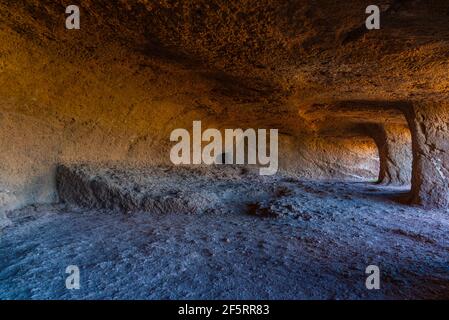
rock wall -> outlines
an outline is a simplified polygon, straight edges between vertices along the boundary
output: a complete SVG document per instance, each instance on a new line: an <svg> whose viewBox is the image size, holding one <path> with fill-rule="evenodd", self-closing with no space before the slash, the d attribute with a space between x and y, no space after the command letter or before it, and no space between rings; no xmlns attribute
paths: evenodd
<svg viewBox="0 0 449 320"><path fill-rule="evenodd" d="M61 48L44 48L27 41L15 32L1 29L2 44L0 48L1 62L0 85L0 152L2 156L0 163L0 210L4 211L35 202L51 202L56 200L55 185L55 167L60 162L142 161L146 163L159 163L167 160L169 137L172 128L191 126L192 120L199 118L207 120L211 116L197 107L203 103L201 94L202 84L194 80L195 76L179 68L157 64L157 71L152 70L153 65L140 65L137 57L130 56L117 44L107 48L99 48L95 55L89 58L68 53Z"/></svg>
<svg viewBox="0 0 449 320"><path fill-rule="evenodd" d="M428 207L440 207L445 208L449 207L449 104L445 102L424 101L415 103L408 111L407 114L412 132L413 142L413 155L412 198L412 202Z"/></svg>
<svg viewBox="0 0 449 320"><path fill-rule="evenodd" d="M376 181L379 173L379 159L378 150L374 140L367 137L334 138L315 136L311 135L298 137L286 136L280 135L280 148L283 152L280 156L280 167L286 171L301 178L310 179L333 180L364 181Z"/></svg>
<svg viewBox="0 0 449 320"><path fill-rule="evenodd" d="M221 128L278 128L281 134L280 159L281 169L309 179L374 179L378 170L377 148L369 135L345 135L347 124L396 123L397 113L385 112L384 106L396 108L397 100L415 106L406 110L413 141L413 201L431 206L447 206L447 137L449 82L448 1L380 1L383 17L382 29L374 32L360 32L365 18L365 5L359 1L287 1L283 4L270 0L264 0L260 3L211 1L121 1L116 4L109 1L81 0L82 30L66 30L64 25L66 0L7 0L0 5L0 213L29 203L55 201L55 169L57 164L78 162L97 163L109 161L147 165L167 163L170 146L168 136L174 128L190 128L193 120L202 120L205 126ZM380 143L381 167L381 177L384 182L401 183L409 180L408 171L394 169L393 164L410 158L385 134L387 143ZM355 109L346 101L355 101L357 106L366 104L369 110ZM317 133L317 122L327 130L325 134Z"/></svg>
<svg viewBox="0 0 449 320"><path fill-rule="evenodd" d="M202 120L206 125L219 127L223 125L220 118L228 105L235 108L235 101L213 99L215 85L178 65L132 55L117 43L97 50L89 57L75 55L58 48L43 48L27 41L11 30L1 30L3 42L0 51L2 58L2 71L0 75L0 152L2 159L0 166L0 207L2 212L28 204L58 201L55 189L55 168L60 163L88 162L97 163L112 161L139 164L161 164L169 162L170 132L175 128L192 128L192 120ZM375 146L366 142L328 141L303 135L280 139L281 168L306 178L372 178L376 171ZM265 124L255 121L245 124L255 128L266 128ZM230 128L238 127L237 120ZM331 150L341 150L335 153Z"/></svg>

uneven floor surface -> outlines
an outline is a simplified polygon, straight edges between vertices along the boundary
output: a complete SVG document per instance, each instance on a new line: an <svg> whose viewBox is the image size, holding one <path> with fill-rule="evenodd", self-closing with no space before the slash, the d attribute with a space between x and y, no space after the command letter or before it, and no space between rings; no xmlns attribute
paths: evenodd
<svg viewBox="0 0 449 320"><path fill-rule="evenodd" d="M193 214L138 212L125 214L105 209L77 209L70 205L33 206L8 214L14 225L2 230L0 245L0 299L258 299L358 299L449 298L449 211L431 211L400 204L407 191L403 188L386 187L369 183L311 182L289 177L265 178L265 186L270 186L276 191L261 198L243 195L239 190L256 190L254 194L259 196L262 183L244 179L235 180L232 189L236 190L234 211L210 210ZM381 290L367 290L365 268L373 264L379 266L381 273ZM66 290L65 284L67 265L76 265L80 267L81 290Z"/></svg>

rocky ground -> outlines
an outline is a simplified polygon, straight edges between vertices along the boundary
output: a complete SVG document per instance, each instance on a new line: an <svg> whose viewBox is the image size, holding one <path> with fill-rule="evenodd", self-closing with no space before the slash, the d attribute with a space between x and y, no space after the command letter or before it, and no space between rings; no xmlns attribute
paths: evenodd
<svg viewBox="0 0 449 320"><path fill-rule="evenodd" d="M194 196L201 198L211 195L210 205L198 200L196 208L182 213L120 208L101 208L107 201L92 202L91 207L78 208L71 203L29 207L8 213L13 225L3 229L0 244L0 299L286 299L362 299L449 298L449 213L443 210L426 210L402 204L407 192L405 188L386 187L366 182L312 182L286 176L259 177L246 170L230 168L205 175L200 168L196 173L180 170L176 181L169 179L176 177L165 171L166 178L146 189L127 194L160 195L167 190L186 198L189 185ZM123 182L124 177L117 168L93 172L86 168L69 169L88 181L110 181L112 176ZM81 273L81 290L65 289L65 270L68 265L78 265ZM381 290L367 290L365 268L373 264L379 266L381 273ZM148 179L137 173L128 172L126 181L132 181L132 176ZM164 209L164 196L158 198L156 208ZM116 195L126 194L124 183ZM121 197L130 203L137 198Z"/></svg>

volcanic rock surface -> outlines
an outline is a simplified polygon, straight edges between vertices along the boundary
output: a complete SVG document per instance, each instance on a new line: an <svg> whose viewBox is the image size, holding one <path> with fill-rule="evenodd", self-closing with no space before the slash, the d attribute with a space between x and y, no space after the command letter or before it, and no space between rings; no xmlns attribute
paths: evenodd
<svg viewBox="0 0 449 320"><path fill-rule="evenodd" d="M86 297L149 297L132 282L118 276L114 278L124 291L111 293L108 284L100 283L101 293L94 294L99 274L120 262L119 272L151 270L154 281L141 286L142 290L154 290L152 297L245 297L326 298L371 297L447 297L447 221L449 201L449 2L445 0L379 0L381 29L368 31L365 27L367 1L354 0L271 0L249 1L205 0L78 0L2 0L0 6L0 227L2 234L0 284L6 297L70 297L52 282L47 292L33 281L55 279L52 273L73 258L92 259L92 277ZM204 129L279 129L279 173L265 178L255 175L252 167L173 167L169 157L171 147L170 134L176 128L191 130L194 120L200 120ZM388 290L374 296L346 282L348 260L358 272L373 260L386 265ZM204 234L215 220L214 234L237 240L232 250L239 253L235 269L229 258L222 263L210 256L227 253L224 245L196 238L192 233ZM77 3L81 11L81 30L65 29L66 7ZM243 275L242 284L262 283L257 276L270 282L271 292L259 287L246 291L237 284L236 275ZM48 277L40 279L37 266L60 250L65 254L50 263ZM220 278L214 288L214 270L230 273L231 284ZM95 237L94 232L112 240L116 247L111 248ZM104 211L132 212L137 215L95 215ZM182 254L188 257L176 266L168 264ZM211 261L199 279L192 273ZM134 240L131 226L145 235ZM71 234L70 227L79 230L82 240ZM147 264L148 253L159 269ZM305 238L297 238L296 229L306 233ZM155 222L153 231L144 231ZM305 260L296 260L305 251ZM247 270L248 257L254 258ZM254 253L260 243L262 252ZM136 246L126 249L124 243Z"/></svg>
<svg viewBox="0 0 449 320"><path fill-rule="evenodd" d="M0 299L363 299L446 299L449 293L449 245L448 237L449 217L444 210L427 210L399 203L407 193L407 188L378 185L358 182L317 182L291 178L268 177L276 191L239 210L223 211L219 208L195 214L149 212L119 213L106 209L86 209L63 205L42 205L29 207L12 212L9 216L14 225L5 228L0 241ZM251 190L261 190L260 182L243 177L230 182L228 186L240 190L245 188L248 194L233 193L228 202L238 204L251 197ZM76 265L80 267L81 290L66 290L65 285L67 265ZM377 265L380 269L380 290L367 290L365 269L370 265Z"/></svg>
<svg viewBox="0 0 449 320"><path fill-rule="evenodd" d="M117 161L150 165L168 164L169 134L175 128L190 128L193 120L201 120L206 128L279 128L281 135L282 168L306 177L318 179L360 177L372 179L379 167L371 161L378 151L369 130L359 127L382 126L389 123L411 127L415 162L412 175L410 159L405 157L399 174L391 155L380 167L393 167L394 173L380 173L383 182L404 183L413 175L413 201L428 206L446 206L448 202L447 125L449 81L449 29L447 25L449 5L445 0L419 1L382 0L377 3L381 9L381 29L368 31L364 27L366 3L358 1L279 1L267 0L255 2L201 1L78 1L81 12L81 30L65 29L65 9L69 1L5 0L0 5L0 119L1 153L0 212L4 212L31 203L52 202L56 200L55 174L58 163Z"/></svg>
<svg viewBox="0 0 449 320"><path fill-rule="evenodd" d="M210 211L232 212L236 208L240 208L253 199L269 197L270 193L275 194L276 184L272 183L278 179L260 177L256 168L249 168L233 166L213 167L186 167L166 166L151 167L97 166L77 165L72 167L60 166L57 170L57 187L59 198L62 202L91 209L108 209L125 213L140 211L163 214L172 213L202 213Z"/></svg>

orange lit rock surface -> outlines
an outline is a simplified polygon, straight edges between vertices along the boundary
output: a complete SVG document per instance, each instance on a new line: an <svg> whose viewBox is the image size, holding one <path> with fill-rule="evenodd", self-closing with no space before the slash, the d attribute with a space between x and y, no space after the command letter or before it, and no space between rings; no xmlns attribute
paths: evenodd
<svg viewBox="0 0 449 320"><path fill-rule="evenodd" d="M447 123L449 80L449 29L447 25L449 5L446 1L378 1L381 11L381 29L369 31L364 28L366 5L359 1L239 1L235 2L223 1L79 1L81 12L81 30L65 30L65 13L68 1L7 0L0 3L0 152L2 156L0 167L0 205L3 211L30 203L55 201L56 197L54 178L58 163L114 161L147 165L168 163L169 135L174 128L190 128L193 120L202 120L205 126L219 128L278 128L281 134L281 169L311 179L352 178L376 179L378 169L376 145L371 134L363 128L388 122L402 125L411 124L414 154L413 179L413 197L416 202L432 206L447 206L448 196ZM402 184L409 178L406 174L398 178ZM401 113L410 114L406 123Z"/></svg>

